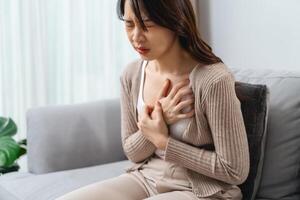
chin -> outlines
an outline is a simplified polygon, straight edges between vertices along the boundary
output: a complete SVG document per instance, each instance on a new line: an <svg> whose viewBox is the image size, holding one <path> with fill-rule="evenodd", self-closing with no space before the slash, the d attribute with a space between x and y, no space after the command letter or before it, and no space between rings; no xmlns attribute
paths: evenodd
<svg viewBox="0 0 300 200"><path fill-rule="evenodd" d="M156 59L152 57L151 56L141 55L140 55L140 58L144 59L142 60L150 61Z"/></svg>

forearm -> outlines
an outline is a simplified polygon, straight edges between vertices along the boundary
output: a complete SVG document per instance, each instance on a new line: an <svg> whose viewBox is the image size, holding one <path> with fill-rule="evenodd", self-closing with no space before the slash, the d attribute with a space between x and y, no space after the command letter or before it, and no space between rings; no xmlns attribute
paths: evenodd
<svg viewBox="0 0 300 200"><path fill-rule="evenodd" d="M171 138L169 138L165 151L165 160L176 163L184 167L215 179L217 179L230 184L238 184L242 183L246 179L248 175L249 165L249 159L248 155L247 148L241 148L241 151L237 152L225 152L233 154L233 157L229 159L228 157L222 155L215 152L204 149L199 148Z"/></svg>
<svg viewBox="0 0 300 200"><path fill-rule="evenodd" d="M141 132L140 130L139 130L122 141L124 142L121 143L123 144L123 149L128 159L134 162L140 162L151 156L154 152L156 148Z"/></svg>

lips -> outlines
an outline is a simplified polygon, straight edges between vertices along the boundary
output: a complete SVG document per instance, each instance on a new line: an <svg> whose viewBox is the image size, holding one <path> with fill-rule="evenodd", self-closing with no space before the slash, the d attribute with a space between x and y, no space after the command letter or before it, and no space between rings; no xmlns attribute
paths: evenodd
<svg viewBox="0 0 300 200"><path fill-rule="evenodd" d="M143 47L139 47L135 49L141 54L145 54L149 52L151 50Z"/></svg>

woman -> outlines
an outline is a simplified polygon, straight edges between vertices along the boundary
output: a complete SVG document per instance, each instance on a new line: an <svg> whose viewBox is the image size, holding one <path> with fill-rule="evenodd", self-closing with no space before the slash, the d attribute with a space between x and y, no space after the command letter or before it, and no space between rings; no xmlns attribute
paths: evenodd
<svg viewBox="0 0 300 200"><path fill-rule="evenodd" d="M134 164L123 174L117 177L83 187L64 196L59 199L129 199L149 199L153 200L166 199L178 200L189 199L242 199L242 193L237 185L245 181L249 172L249 155L247 138L239 101L235 95L234 77L226 65L222 63L221 59L214 55L211 49L200 37L196 27L195 18L190 0L118 0L118 15L124 22L129 41L133 47L140 55L141 59L128 64L121 77L122 144L125 154Z"/></svg>

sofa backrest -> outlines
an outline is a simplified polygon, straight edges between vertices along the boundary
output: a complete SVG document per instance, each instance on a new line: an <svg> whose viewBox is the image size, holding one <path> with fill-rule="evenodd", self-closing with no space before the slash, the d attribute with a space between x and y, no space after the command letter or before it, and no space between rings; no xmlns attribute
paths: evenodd
<svg viewBox="0 0 300 200"><path fill-rule="evenodd" d="M48 106L32 108L27 111L27 120L28 170L33 173L38 174L56 171L85 167L117 161L126 159L122 149L120 137L120 103L118 98L111 100L106 100L84 103L80 104Z"/></svg>
<svg viewBox="0 0 300 200"><path fill-rule="evenodd" d="M245 82L255 84L265 84L269 88L270 96L268 120L266 143L264 157L264 162L261 176L261 180L256 199L287 199L292 200L300 199L300 71L275 70L267 69L258 69L260 70L231 68L237 81Z"/></svg>

